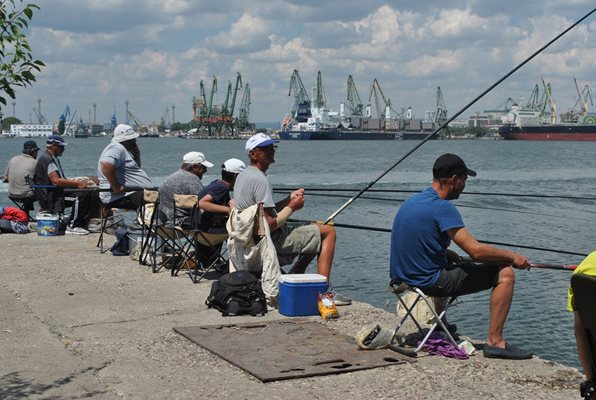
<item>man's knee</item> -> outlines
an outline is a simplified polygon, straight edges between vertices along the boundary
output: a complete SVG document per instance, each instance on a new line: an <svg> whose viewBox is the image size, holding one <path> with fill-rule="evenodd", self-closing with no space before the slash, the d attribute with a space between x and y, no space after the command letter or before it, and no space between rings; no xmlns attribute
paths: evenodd
<svg viewBox="0 0 596 400"><path fill-rule="evenodd" d="M513 286L515 282L515 273L512 267L511 266L507 266L500 269L499 273L498 282L500 284L507 284Z"/></svg>
<svg viewBox="0 0 596 400"><path fill-rule="evenodd" d="M329 225L320 224L316 226L318 226L320 231L321 236L321 240L329 239L330 240L335 241L336 236L336 232L333 226Z"/></svg>

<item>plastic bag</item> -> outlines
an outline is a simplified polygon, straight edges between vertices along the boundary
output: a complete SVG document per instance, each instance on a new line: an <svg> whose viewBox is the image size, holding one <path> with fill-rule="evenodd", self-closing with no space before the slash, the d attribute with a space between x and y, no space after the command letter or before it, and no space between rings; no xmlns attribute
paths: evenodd
<svg viewBox="0 0 596 400"><path fill-rule="evenodd" d="M333 301L332 293L327 293L323 294L319 293L318 296L318 309L321 316L323 320L336 319L340 317L337 307Z"/></svg>

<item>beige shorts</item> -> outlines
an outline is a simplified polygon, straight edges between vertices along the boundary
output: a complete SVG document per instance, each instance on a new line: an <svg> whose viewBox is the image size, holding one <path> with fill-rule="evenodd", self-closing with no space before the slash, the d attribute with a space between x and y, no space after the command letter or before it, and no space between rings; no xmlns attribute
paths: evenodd
<svg viewBox="0 0 596 400"><path fill-rule="evenodd" d="M279 255L299 254L319 254L321 245L321 237L319 228L313 224L294 223L288 222L278 229L271 233L271 238Z"/></svg>

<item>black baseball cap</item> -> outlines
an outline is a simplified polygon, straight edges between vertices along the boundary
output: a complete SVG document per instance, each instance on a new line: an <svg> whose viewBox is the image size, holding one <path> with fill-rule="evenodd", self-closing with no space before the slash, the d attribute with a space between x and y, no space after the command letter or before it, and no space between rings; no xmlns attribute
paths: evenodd
<svg viewBox="0 0 596 400"><path fill-rule="evenodd" d="M454 175L467 175L473 177L477 175L475 171L468 168L464 162L459 156L450 153L446 153L438 157L433 166L433 178L448 178Z"/></svg>
<svg viewBox="0 0 596 400"><path fill-rule="evenodd" d="M24 150L39 150L39 148L34 140L28 140L24 142L23 147Z"/></svg>
<svg viewBox="0 0 596 400"><path fill-rule="evenodd" d="M50 145L57 145L63 147L67 145L68 143L64 141L64 139L62 136L58 135L49 135L47 139L47 144Z"/></svg>

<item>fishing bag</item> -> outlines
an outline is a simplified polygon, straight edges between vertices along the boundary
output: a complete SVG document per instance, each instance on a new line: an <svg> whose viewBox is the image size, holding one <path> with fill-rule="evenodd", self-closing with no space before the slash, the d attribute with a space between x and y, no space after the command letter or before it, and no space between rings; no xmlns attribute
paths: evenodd
<svg viewBox="0 0 596 400"><path fill-rule="evenodd" d="M253 316L262 316L267 312L266 299L262 289L260 280L250 272L241 270L224 275L218 280L213 283L210 293L205 303L210 308L215 308L221 312L223 316L233 316L249 314Z"/></svg>

